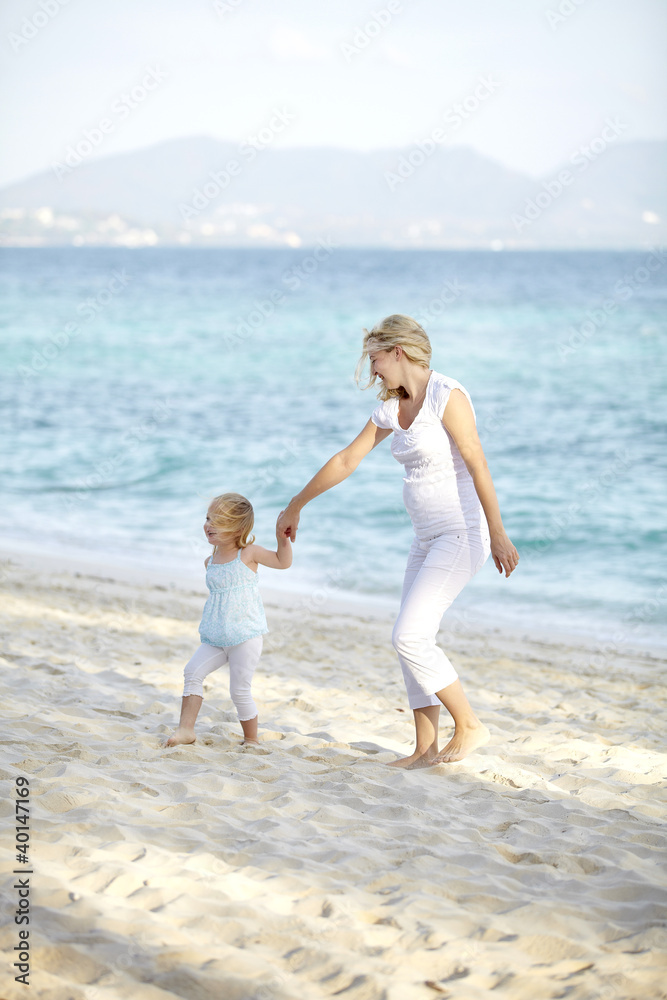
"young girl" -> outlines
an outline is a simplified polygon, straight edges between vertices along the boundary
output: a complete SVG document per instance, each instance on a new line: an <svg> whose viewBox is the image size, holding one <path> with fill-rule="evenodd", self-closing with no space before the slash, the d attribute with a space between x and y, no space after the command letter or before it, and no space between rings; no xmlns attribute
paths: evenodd
<svg viewBox="0 0 667 1000"><path fill-rule="evenodd" d="M204 530L208 540L214 547L212 554L205 560L207 586L210 593L205 605L199 631L202 644L185 667L183 696L179 728L165 741L164 746L195 743L194 725L203 700L203 680L210 673L228 662L230 673L230 694L237 711L244 735L242 744L257 743L258 712L251 693L252 677L262 651L263 636L268 630L258 584L258 564L285 570L292 564L291 540L277 535L277 552L255 544L251 532L254 522L253 507L247 499L234 492L215 497L208 509Z"/></svg>

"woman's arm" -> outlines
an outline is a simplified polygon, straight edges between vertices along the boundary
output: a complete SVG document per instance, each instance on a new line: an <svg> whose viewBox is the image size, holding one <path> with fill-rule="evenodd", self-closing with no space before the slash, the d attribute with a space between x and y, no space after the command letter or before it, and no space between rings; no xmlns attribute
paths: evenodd
<svg viewBox="0 0 667 1000"><path fill-rule="evenodd" d="M328 460L325 464L296 496L290 502L285 510L279 515L276 532L295 541L301 509L312 499L343 481L355 470L363 458L379 443L392 433L391 429L381 429L369 419L363 430L348 446Z"/></svg>
<svg viewBox="0 0 667 1000"><path fill-rule="evenodd" d="M496 566L501 575L504 568L506 577L515 569L519 559L518 552L507 535L502 522L496 493L477 431L471 406L464 393L454 388L450 393L444 412L442 423L454 440L472 477L475 488L486 517L489 529L491 544L491 552Z"/></svg>

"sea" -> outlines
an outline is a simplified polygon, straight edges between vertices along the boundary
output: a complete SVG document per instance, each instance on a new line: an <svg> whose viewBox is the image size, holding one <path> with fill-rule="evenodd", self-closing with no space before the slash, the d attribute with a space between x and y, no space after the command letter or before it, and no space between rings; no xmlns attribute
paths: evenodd
<svg viewBox="0 0 667 1000"><path fill-rule="evenodd" d="M122 563L203 580L204 515L211 497L231 490L249 496L256 510L256 541L271 548L277 514L322 465L360 432L377 402L374 389L362 389L353 381L364 329L396 311L418 318L431 337L433 369L460 381L470 392L506 530L520 553L519 567L507 580L489 560L445 615L453 623L582 635L608 651L667 646L666 533L667 249L657 246L631 251L406 250L338 247L323 238L316 246L293 248L0 248L2 464L0 545L6 550L85 558L99 566ZM367 456L350 478L308 504L302 514L291 570L260 569L262 586L316 601L327 595L396 609L412 530L402 502L402 471L385 441Z"/></svg>

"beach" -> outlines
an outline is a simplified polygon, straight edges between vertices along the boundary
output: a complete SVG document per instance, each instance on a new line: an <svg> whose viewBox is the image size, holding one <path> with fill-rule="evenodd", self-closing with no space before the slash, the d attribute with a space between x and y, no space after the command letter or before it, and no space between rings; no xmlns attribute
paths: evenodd
<svg viewBox="0 0 667 1000"><path fill-rule="evenodd" d="M2 738L3 989L6 1000L27 996L56 1000L200 1000L308 1000L336 995L355 1000L498 997L648 1000L666 996L667 876L664 865L665 759L660 738L665 706L661 659L649 650L594 653L579 639L467 628L463 620L440 636L474 706L493 734L491 743L461 762L411 772L387 766L413 749L413 723L390 638L392 617L387 609L344 606L324 590L303 596L263 592L270 631L252 689L260 711L260 746L243 746L224 671L210 675L194 746L166 749L160 744L178 722L183 666L198 644L197 627L205 595L204 582L175 579L10 552L1 561L4 732ZM22 941L15 919L20 880L29 881L29 992L8 973ZM17 861L15 801L27 802L30 867ZM442 710L441 746L450 730Z"/></svg>

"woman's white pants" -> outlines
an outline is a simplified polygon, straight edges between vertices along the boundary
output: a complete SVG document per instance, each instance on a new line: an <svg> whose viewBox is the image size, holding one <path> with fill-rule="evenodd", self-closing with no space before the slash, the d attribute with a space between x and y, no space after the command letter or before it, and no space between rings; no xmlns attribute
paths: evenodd
<svg viewBox="0 0 667 1000"><path fill-rule="evenodd" d="M246 721L255 718L258 713L251 691L252 678L262 652L263 636L259 635L235 646L219 647L203 643L185 666L183 696L196 695L203 697L203 680L212 672L228 663L230 696L236 708L239 720Z"/></svg>
<svg viewBox="0 0 667 1000"><path fill-rule="evenodd" d="M436 645L436 637L444 613L464 587L481 568L490 554L490 542L487 529L483 527L444 533L426 541L414 539L409 555L405 574L399 614L392 633L392 643L399 657L411 709L442 704L435 694L455 681L458 675L443 650Z"/></svg>

